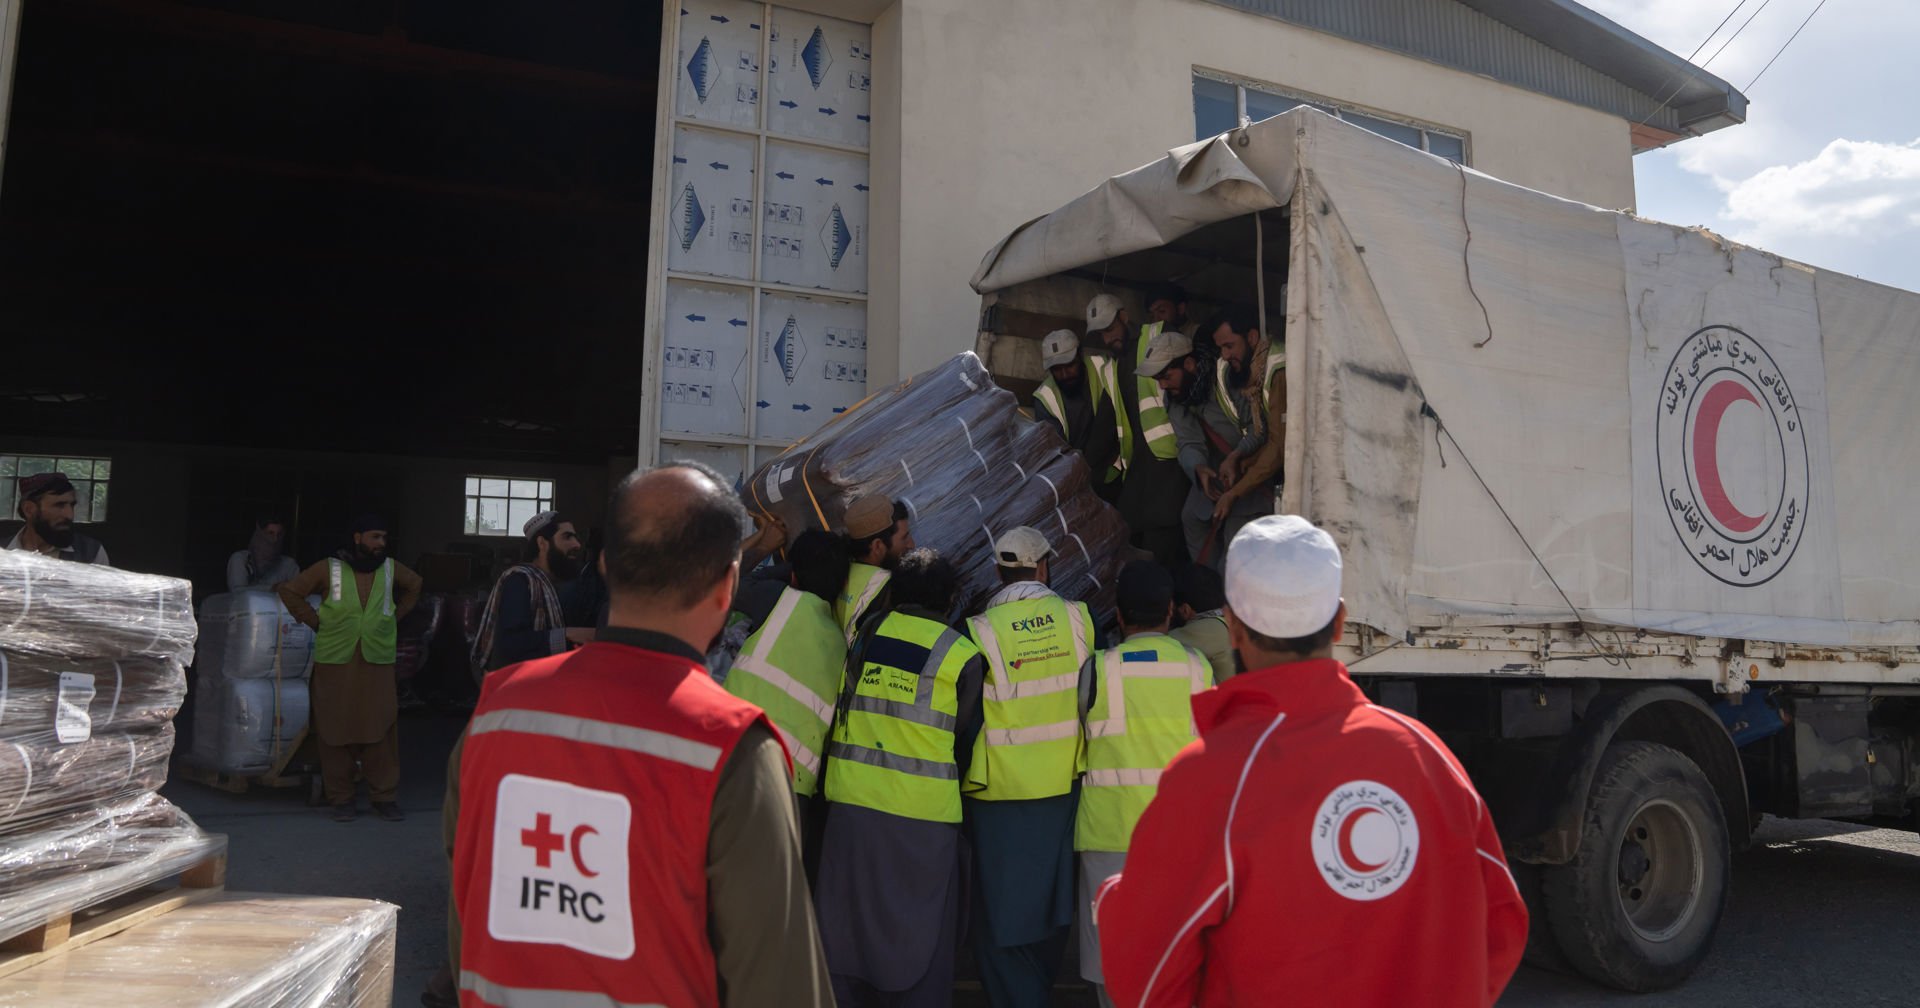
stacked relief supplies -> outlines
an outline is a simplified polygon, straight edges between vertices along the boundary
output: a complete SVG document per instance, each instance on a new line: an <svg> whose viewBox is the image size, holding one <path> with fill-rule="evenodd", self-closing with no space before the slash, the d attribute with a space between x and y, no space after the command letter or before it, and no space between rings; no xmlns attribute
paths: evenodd
<svg viewBox="0 0 1920 1008"><path fill-rule="evenodd" d="M53 913L128 891L192 866L223 847L224 839L203 834L186 816L155 793L164 781L174 739L172 720L184 697L184 662L191 657L195 633L188 582L0 550L0 941L32 929Z"/></svg>
<svg viewBox="0 0 1920 1008"><path fill-rule="evenodd" d="M274 592L244 591L210 596L201 605L194 691L192 761L200 766L230 773L261 773L272 769L307 725L309 714L309 684L315 641L311 629L294 619Z"/></svg>

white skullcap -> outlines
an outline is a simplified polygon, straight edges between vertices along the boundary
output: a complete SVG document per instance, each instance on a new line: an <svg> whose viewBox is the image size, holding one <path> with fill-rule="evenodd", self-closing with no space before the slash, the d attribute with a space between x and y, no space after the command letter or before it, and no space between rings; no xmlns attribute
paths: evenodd
<svg viewBox="0 0 1920 1008"><path fill-rule="evenodd" d="M1324 628L1338 612L1341 601L1342 557L1330 535L1301 517L1293 515L1270 515L1249 522L1232 540L1227 555L1224 581L1226 599L1235 616L1247 626L1269 637L1288 639L1309 636Z"/></svg>

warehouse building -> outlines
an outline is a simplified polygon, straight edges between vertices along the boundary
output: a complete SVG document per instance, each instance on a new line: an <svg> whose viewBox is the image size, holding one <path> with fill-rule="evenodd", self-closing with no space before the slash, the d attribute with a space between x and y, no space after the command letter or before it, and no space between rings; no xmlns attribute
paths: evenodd
<svg viewBox="0 0 1920 1008"><path fill-rule="evenodd" d="M390 511L401 558L468 557L436 568L447 582L483 582L506 554L522 518L551 503L595 526L610 481L637 461L692 455L742 476L875 390L976 345L983 303L967 282L985 251L1017 225L1168 149L1304 103L1480 171L1586 203L1633 205L1632 155L1742 121L1746 99L1722 81L1568 0L863 0L506 3L367 0L0 0L0 51L10 71L0 193L0 325L10 363L0 380L0 477L55 464L86 480L90 530L123 566L191 577L204 595L257 512L285 514L302 561L330 551L355 509Z"/></svg>

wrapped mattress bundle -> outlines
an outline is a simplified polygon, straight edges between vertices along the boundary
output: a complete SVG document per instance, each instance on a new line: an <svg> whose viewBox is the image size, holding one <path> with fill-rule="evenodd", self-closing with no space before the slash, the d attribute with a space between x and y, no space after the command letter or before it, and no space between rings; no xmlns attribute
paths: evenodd
<svg viewBox="0 0 1920 1008"><path fill-rule="evenodd" d="M196 632L189 581L122 571L114 568L58 560L23 551L0 550L0 642L11 651L81 658L115 658L142 656L185 662L191 658Z"/></svg>
<svg viewBox="0 0 1920 1008"><path fill-rule="evenodd" d="M977 612L999 584L990 546L995 537L1022 524L1039 529L1052 543L1051 586L1067 598L1089 602L1100 620L1111 610L1115 578L1128 553L1129 530L1116 512L1094 494L1086 462L1049 427L1018 414L1014 395L998 387L974 353L963 353L942 365L873 396L762 467L742 491L751 509L783 518L791 535L809 527L841 530L845 506L854 498L875 493L907 503L916 544L934 548L957 565L963 578L959 601L965 612Z"/></svg>
<svg viewBox="0 0 1920 1008"><path fill-rule="evenodd" d="M0 741L68 744L87 740L97 733L152 730L169 723L184 701L185 675L178 661L147 658L77 659L0 650Z"/></svg>
<svg viewBox="0 0 1920 1008"><path fill-rule="evenodd" d="M231 679L279 677L303 678L310 673L314 648L314 632L291 615L275 592L245 591L212 595L202 602L198 622L199 633L195 662L198 672ZM308 598L309 604L318 607L321 598L317 595Z"/></svg>
<svg viewBox="0 0 1920 1008"><path fill-rule="evenodd" d="M164 782L175 735L171 723L154 730L96 733L88 740L77 743L0 741L0 837L36 829L42 822L69 813L134 798L142 793L156 791Z"/></svg>
<svg viewBox="0 0 1920 1008"><path fill-rule="evenodd" d="M155 794L143 794L113 802L78 808L42 820L27 832L0 832L0 942L39 925L53 912L102 900L179 872L223 848L224 838L203 834L185 813Z"/></svg>
<svg viewBox="0 0 1920 1008"><path fill-rule="evenodd" d="M218 679L202 675L195 679L192 759L197 764L230 773L261 773L272 769L281 754L291 747L307 725L310 713L308 681L301 679Z"/></svg>

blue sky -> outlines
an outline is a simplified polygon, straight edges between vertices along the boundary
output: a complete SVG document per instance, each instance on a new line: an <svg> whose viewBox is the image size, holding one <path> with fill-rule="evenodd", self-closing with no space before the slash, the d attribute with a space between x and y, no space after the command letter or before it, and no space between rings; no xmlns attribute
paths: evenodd
<svg viewBox="0 0 1920 1008"><path fill-rule="evenodd" d="M1920 290L1920 47L1920 3L1913 0L1830 0L1756 85L1748 84L1821 0L1748 0L1695 60L1704 63L1750 15L1752 21L1706 68L1745 93L1751 101L1748 122L1636 157L1637 206L1641 215L1676 224L1706 226L1727 236L1806 263L1913 290ZM1587 6L1683 57L1695 50L1734 7L1736 0L1582 0Z"/></svg>

